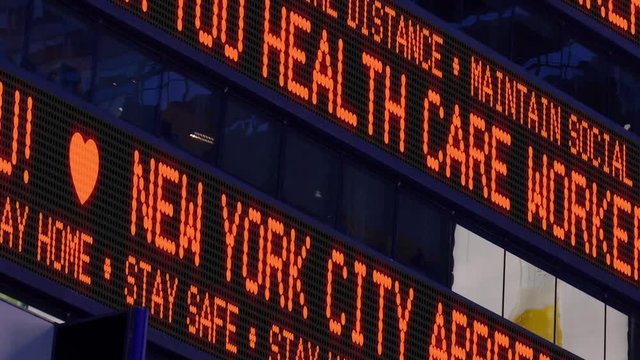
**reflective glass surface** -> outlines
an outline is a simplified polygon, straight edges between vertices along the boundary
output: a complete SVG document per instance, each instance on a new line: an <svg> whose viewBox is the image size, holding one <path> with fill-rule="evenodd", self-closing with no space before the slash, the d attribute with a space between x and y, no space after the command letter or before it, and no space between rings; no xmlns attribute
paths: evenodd
<svg viewBox="0 0 640 360"><path fill-rule="evenodd" d="M66 90L79 95L85 95L91 84L91 76L96 36L94 27L87 21L71 14L53 2L34 1L33 11L30 21L28 54L25 60L25 65L48 80L59 85Z"/></svg>
<svg viewBox="0 0 640 360"><path fill-rule="evenodd" d="M215 127L218 123L221 102L220 97L221 90L208 87L178 72L168 71L163 74L160 107L160 120L161 136L173 144L188 151L192 154L204 159L213 159L215 139Z"/></svg>
<svg viewBox="0 0 640 360"><path fill-rule="evenodd" d="M384 254L389 254L391 245L390 222L393 206L393 200L390 193L391 189L389 184L381 178L368 170L351 163L345 163L340 206L341 212L339 220L340 228L347 234Z"/></svg>
<svg viewBox="0 0 640 360"><path fill-rule="evenodd" d="M298 131L287 131L285 148L282 168L283 172L282 177L281 193L284 200L329 223L334 218L335 202L338 162L336 154L328 148L312 140Z"/></svg>
<svg viewBox="0 0 640 360"><path fill-rule="evenodd" d="M629 331L629 325L634 323L634 319L606 305L602 302L535 266L491 243L484 238L457 224L455 233L453 290L460 294L550 341L588 360L615 359L620 360L630 358L629 346L632 342L633 331Z"/></svg>
<svg viewBox="0 0 640 360"><path fill-rule="evenodd" d="M556 87L625 128L640 134L640 92L638 88L640 81L640 60L608 40L607 35L598 33L579 21L568 16L563 12L543 1L523 0L454 0L450 1L418 0L419 4L461 30L522 67L527 71ZM608 6L621 6L616 2L609 2Z"/></svg>
<svg viewBox="0 0 640 360"><path fill-rule="evenodd" d="M264 108L246 100L239 93L228 97L224 122L221 167L230 173L266 192L273 193L276 189L278 169L279 150L282 127L281 123L275 120L274 116Z"/></svg>
<svg viewBox="0 0 640 360"><path fill-rule="evenodd" d="M6 59L14 63L19 64L22 60L22 51L24 46L26 27L26 22L29 15L29 0L5 0L0 3L0 59Z"/></svg>
<svg viewBox="0 0 640 360"><path fill-rule="evenodd" d="M418 270L442 284L448 284L450 263L450 248L448 240L451 226L449 219L444 209L423 199L417 192L400 189L398 195L397 223L396 234L395 256L397 260Z"/></svg>
<svg viewBox="0 0 640 360"><path fill-rule="evenodd" d="M98 52L97 72L93 97L93 103L115 116L123 119L145 130L155 134L157 127L156 118L160 99L163 70L162 65L146 54L137 49L130 43L111 36L102 36Z"/></svg>
<svg viewBox="0 0 640 360"><path fill-rule="evenodd" d="M453 265L453 282L452 287L453 291L492 311L497 314L502 315L502 306L504 271L504 261L505 251L464 227L457 225L454 232Z"/></svg>

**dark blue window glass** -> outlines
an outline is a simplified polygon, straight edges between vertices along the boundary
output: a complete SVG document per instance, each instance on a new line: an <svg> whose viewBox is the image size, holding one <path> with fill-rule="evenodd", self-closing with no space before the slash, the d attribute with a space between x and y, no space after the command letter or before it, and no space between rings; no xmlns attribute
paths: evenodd
<svg viewBox="0 0 640 360"><path fill-rule="evenodd" d="M459 20L465 0L450 0L446 1L438 0L415 0L418 4L426 9L433 14L447 21L454 22Z"/></svg>
<svg viewBox="0 0 640 360"><path fill-rule="evenodd" d="M178 72L168 71L163 74L163 79L160 106L160 123L162 137L174 144L203 159L213 159L214 145L216 141L214 132L218 121L220 102L220 91L204 85Z"/></svg>
<svg viewBox="0 0 640 360"><path fill-rule="evenodd" d="M510 29L514 17L518 15L519 8L514 5L514 1L494 0L476 0L474 1L462 1L462 5L459 8L459 15L456 25L461 29L473 37L497 51L504 54L508 54L510 42ZM447 2L437 1L442 6L448 6Z"/></svg>
<svg viewBox="0 0 640 360"><path fill-rule="evenodd" d="M336 154L328 148L315 142L298 132L292 130L287 133L282 169L281 193L284 200L312 215L317 217L324 221L332 222L334 217L336 185L338 162Z"/></svg>
<svg viewBox="0 0 640 360"><path fill-rule="evenodd" d="M69 91L79 95L85 95L90 88L92 76L93 57L95 52L96 34L95 29L92 23L76 16L67 9L52 2L35 1L30 21L28 53L24 63L26 67L39 74Z"/></svg>
<svg viewBox="0 0 640 360"><path fill-rule="evenodd" d="M339 226L343 232L357 240L362 242L382 253L387 255L390 253L391 237L390 227L394 204L391 185L375 174L354 164L348 163L344 165L341 194Z"/></svg>
<svg viewBox="0 0 640 360"><path fill-rule="evenodd" d="M97 70L93 99L93 103L115 116L123 119L151 133L156 133L156 119L161 90L161 83L163 71L161 65L150 57L140 51L133 45L110 36L105 36L101 38L98 55Z"/></svg>
<svg viewBox="0 0 640 360"><path fill-rule="evenodd" d="M281 123L275 120L273 115L261 106L246 100L240 95L231 95L228 99L224 123L222 153L220 166L226 171L266 192L275 193L277 181L279 148L282 128Z"/></svg>
<svg viewBox="0 0 640 360"><path fill-rule="evenodd" d="M26 19L29 13L27 0L5 0L0 2L0 59L8 60L19 65L22 60L22 52L24 43Z"/></svg>
<svg viewBox="0 0 640 360"><path fill-rule="evenodd" d="M518 40L513 42L513 60L526 68L525 69L571 95L588 106L604 115L609 115L607 101L607 96L602 95L608 91L610 66L610 45L603 42L594 41L594 37L579 26L568 24L560 19L558 14L545 8L531 4L527 4L522 7L522 13L514 19L513 38Z"/></svg>
<svg viewBox="0 0 640 360"><path fill-rule="evenodd" d="M431 278L446 286L449 278L451 254L449 248L451 224L446 212L438 206L427 201L416 193L401 189L398 196L397 225L396 234L395 259L425 274Z"/></svg>
<svg viewBox="0 0 640 360"><path fill-rule="evenodd" d="M620 119L616 121L628 129L640 135L640 65L640 60L630 61L626 59L619 61L615 61L612 65L610 82L608 86L609 91L605 92L607 96L607 102L609 110L609 116L614 119ZM612 57L617 57L615 51Z"/></svg>

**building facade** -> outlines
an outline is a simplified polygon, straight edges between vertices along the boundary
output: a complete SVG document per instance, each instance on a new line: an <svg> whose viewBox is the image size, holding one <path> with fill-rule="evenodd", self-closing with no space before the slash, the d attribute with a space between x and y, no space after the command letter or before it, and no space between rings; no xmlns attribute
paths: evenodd
<svg viewBox="0 0 640 360"><path fill-rule="evenodd" d="M0 50L3 157L0 168L8 180L0 189L5 207L0 235L0 291L64 320L131 306L149 307L152 322L148 358L429 358L536 358L637 359L638 255L640 251L638 183L640 96L640 48L631 31L640 8L634 1L610 1L602 17L580 2L513 0L387 2L374 0L302 1L5 0L0 6Z"/></svg>

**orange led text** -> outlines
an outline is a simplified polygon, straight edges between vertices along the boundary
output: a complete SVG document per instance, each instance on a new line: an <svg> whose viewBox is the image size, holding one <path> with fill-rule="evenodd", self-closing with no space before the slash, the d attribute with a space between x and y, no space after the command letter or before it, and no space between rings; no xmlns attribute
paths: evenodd
<svg viewBox="0 0 640 360"><path fill-rule="evenodd" d="M124 291L125 298L128 305L146 307L150 309L150 314L157 318L165 320L169 323L173 323L174 313L174 304L179 282L177 277L163 271L159 268L154 268L150 263L137 259L133 256L129 255L124 265L126 280Z"/></svg>
<svg viewBox="0 0 640 360"><path fill-rule="evenodd" d="M428 360L482 359L508 360L513 359L543 360L551 360L549 356L542 352L534 352L534 348L530 345L522 342L519 338L514 339L500 329L495 327L492 322L487 322L480 319L474 319L471 314L454 308L448 309L439 301L436 306L434 320L428 350ZM445 316L445 312L450 312L450 316ZM451 319L450 322L444 319Z"/></svg>
<svg viewBox="0 0 640 360"><path fill-rule="evenodd" d="M16 248L19 253L21 253L23 249L23 236L26 225L30 207L17 201L14 202L10 197L7 197L2 212L2 220L0 224L0 248L5 247L12 249Z"/></svg>
<svg viewBox="0 0 640 360"><path fill-rule="evenodd" d="M363 282L366 278L367 272L366 265L357 259L353 263L353 267L347 266L347 261L343 252L334 249L327 263L326 308L326 316L330 333L340 337L347 326L351 329L349 336L353 343L361 347L364 345L364 336L362 327L363 293ZM374 269L369 278L373 287L377 292L378 303L377 308L377 316L376 347L378 355L384 355L384 345L385 301L391 301L395 304L396 310L394 314L397 321L397 329L399 336L399 359L404 359L405 349L405 340L410 328L411 311L414 303L414 291L411 287L407 290L401 288L398 280L393 280L392 277L378 270ZM348 319L344 311L332 302L335 287L349 279L350 267L353 271L356 285L354 297L356 308L354 319Z"/></svg>
<svg viewBox="0 0 640 360"><path fill-rule="evenodd" d="M300 306L303 317L307 317L308 310L305 298L304 288L300 276L304 261L312 244L311 238L307 236L303 238L297 235L296 230L254 208L243 206L241 201L237 201L235 207L223 192L221 199L226 248L226 281L231 282L234 259L234 248L236 259L241 256L241 274L245 284L246 291L253 295L263 296L268 302L272 298L283 308L293 312L294 303Z"/></svg>
<svg viewBox="0 0 640 360"><path fill-rule="evenodd" d="M37 260L44 263L58 272L69 276L87 285L91 285L92 278L89 272L91 257L90 253L93 242L92 236L79 230L73 230L70 225L65 225L61 220L54 218L45 216L40 212L38 220Z"/></svg>
<svg viewBox="0 0 640 360"><path fill-rule="evenodd" d="M139 151L135 149L134 154L131 209L131 235L136 236L140 222L146 231L142 234L148 243L155 245L160 250L183 259L187 252L193 253L193 261L196 266L200 265L203 192L203 182L197 182L195 198L188 199L188 178L185 173L181 174L178 170L162 162L157 162L153 157L149 161L148 174L146 178ZM170 221L174 223L179 220L179 233L177 238L172 238L163 231L163 224ZM180 192L180 203L174 203L167 200L170 192ZM179 206L179 212L174 207Z"/></svg>

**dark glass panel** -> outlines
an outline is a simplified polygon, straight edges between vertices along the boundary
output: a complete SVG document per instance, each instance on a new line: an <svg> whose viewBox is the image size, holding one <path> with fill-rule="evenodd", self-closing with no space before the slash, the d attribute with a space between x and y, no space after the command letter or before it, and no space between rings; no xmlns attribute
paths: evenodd
<svg viewBox="0 0 640 360"><path fill-rule="evenodd" d="M442 284L447 286L450 270L450 220L445 211L437 205L430 203L415 193L404 190L399 191L398 204L395 255L397 260L416 269Z"/></svg>
<svg viewBox="0 0 640 360"><path fill-rule="evenodd" d="M473 37L500 53L508 55L510 40L509 36L513 18L518 15L518 9L511 0L478 0L476 1L463 1L461 14L461 18L456 23L459 28Z"/></svg>
<svg viewBox="0 0 640 360"><path fill-rule="evenodd" d="M73 14L66 8L49 1L45 2L35 1L32 14L28 52L25 66L49 80L78 95L85 95L91 86L91 74L95 49L96 34L95 29L91 22L84 20Z"/></svg>
<svg viewBox="0 0 640 360"><path fill-rule="evenodd" d="M340 228L348 235L366 244L384 254L390 254L391 238L390 227L394 204L391 185L376 174L348 162L344 167L339 224Z"/></svg>
<svg viewBox="0 0 640 360"><path fill-rule="evenodd" d="M13 63L20 64L22 60L22 53L26 28L25 30L26 19L29 14L28 9L29 0L5 0L0 2L0 59L7 59Z"/></svg>
<svg viewBox="0 0 640 360"><path fill-rule="evenodd" d="M224 123L221 165L223 169L262 190L272 193L276 190L279 148L282 127L280 122L274 120L273 115L259 105L250 102L238 95L231 95L228 100Z"/></svg>
<svg viewBox="0 0 640 360"><path fill-rule="evenodd" d="M156 133L156 118L161 89L162 66L152 58L143 53L131 44L110 36L104 36L100 42L99 55L97 65L97 71L93 102L110 113L152 133Z"/></svg>
<svg viewBox="0 0 640 360"><path fill-rule="evenodd" d="M513 32L514 42L513 59L528 71L532 73L571 95L588 106L604 115L608 114L607 97L602 94L602 89L607 89L610 84L610 70L609 61L610 45L593 41L593 36L589 36L584 30L571 26L561 19L559 14L546 8L523 2L523 10L527 15L517 19Z"/></svg>
<svg viewBox="0 0 640 360"><path fill-rule="evenodd" d="M331 221L334 215L338 158L335 153L329 149L292 130L287 133L282 178L282 188L281 192L284 200L325 221Z"/></svg>
<svg viewBox="0 0 640 360"><path fill-rule="evenodd" d="M611 57L614 61L611 61L610 77L608 87L608 91L605 92L607 100L608 112L608 116L626 128L640 135L640 65L640 60L629 60L627 56L614 51Z"/></svg>
<svg viewBox="0 0 640 360"><path fill-rule="evenodd" d="M215 139L215 128L218 121L220 102L220 90L206 86L178 72L169 71L164 73L160 106L161 135L170 142L203 159L212 159L213 155Z"/></svg>

